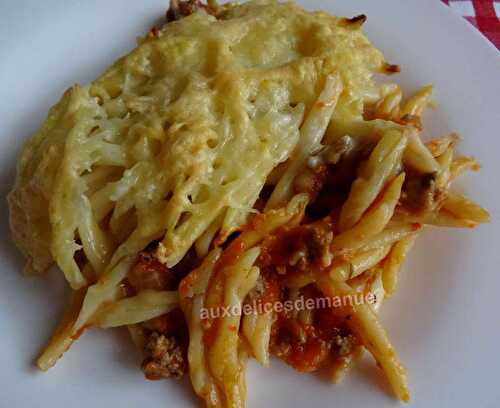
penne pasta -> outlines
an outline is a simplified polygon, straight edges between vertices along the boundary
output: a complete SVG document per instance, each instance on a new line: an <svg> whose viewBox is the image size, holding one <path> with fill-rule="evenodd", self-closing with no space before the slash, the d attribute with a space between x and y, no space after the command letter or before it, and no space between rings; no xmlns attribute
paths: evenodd
<svg viewBox="0 0 500 408"><path fill-rule="evenodd" d="M488 212L480 206L461 195L456 193L448 193L446 200L443 202L442 209L450 213L454 216L460 219L464 219L472 222L476 224L486 223L490 221L490 217Z"/></svg>
<svg viewBox="0 0 500 408"><path fill-rule="evenodd" d="M324 88L318 99L313 106L300 130L301 136L291 161L275 188L271 196L266 204L266 209L276 208L284 205L293 194L292 186L295 178L309 155L320 148L321 142L342 90L342 84L338 75L332 75L327 77Z"/></svg>
<svg viewBox="0 0 500 408"><path fill-rule="evenodd" d="M167 292L163 291L144 290L132 297L122 299L100 310L93 319L93 324L98 327L103 328L117 327L121 326L130 325L146 321L165 314L169 312L178 305L178 295L176 291Z"/></svg>
<svg viewBox="0 0 500 408"><path fill-rule="evenodd" d="M389 131L378 143L376 147L371 154L369 159L362 169L362 173L354 182L348 197L342 209L339 226L343 232L358 222L364 213L382 190L395 168L399 165L402 155L406 146L407 140L405 136L395 131Z"/></svg>
<svg viewBox="0 0 500 408"><path fill-rule="evenodd" d="M345 315L351 317L348 319L349 325L362 341L363 344L376 360L383 370L389 381L394 392L402 402L409 402L409 393L405 371L401 364L397 355L376 315L369 305L364 304L354 307L349 307ZM334 296L338 294L347 295L354 295L353 291L346 283L322 277L318 280L318 284L321 290L329 296Z"/></svg>
<svg viewBox="0 0 500 408"><path fill-rule="evenodd" d="M408 253L416 240L417 234L412 234L395 243L391 249L386 259L383 263L383 271L382 275L383 279L383 286L385 291L385 295L389 297L394 293L397 283L398 273Z"/></svg>
<svg viewBox="0 0 500 408"><path fill-rule="evenodd" d="M359 222L350 229L346 230L335 237L332 243L333 250L348 250L361 245L368 243L371 238L382 231L386 227L392 216L400 195L403 182L405 177L404 172L392 181L385 191L381 196L380 201L377 203L361 218Z"/></svg>
<svg viewBox="0 0 500 408"><path fill-rule="evenodd" d="M416 116L420 116L429 103L432 96L433 90L432 86L429 85L424 87L417 92L405 101L402 105L400 114L403 118L406 115Z"/></svg>

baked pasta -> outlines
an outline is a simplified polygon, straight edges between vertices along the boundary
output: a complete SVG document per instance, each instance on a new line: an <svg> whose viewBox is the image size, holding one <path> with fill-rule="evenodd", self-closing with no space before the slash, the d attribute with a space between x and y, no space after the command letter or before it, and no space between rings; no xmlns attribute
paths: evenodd
<svg viewBox="0 0 500 408"><path fill-rule="evenodd" d="M38 368L48 370L86 329L126 326L143 355L142 369L149 380L189 375L195 392L210 407L244 407L246 389L244 373L246 359L254 358L265 367L273 354L301 372L327 370L333 382L340 379L366 349L375 359L399 401L410 400L405 371L376 313L382 302L395 291L399 268L424 226L471 227L488 221L488 212L449 187L464 171L480 169L475 159L454 153L458 138L453 134L423 141L421 115L432 99L431 85L406 98L397 84L375 82L374 74L395 74L400 66L388 63L362 32L365 15L348 18L307 11L295 4L269 0L222 4L172 0L164 25L151 30L131 53L121 58L91 84L71 87L51 110L40 130L27 142L18 160L17 179L9 198L11 229L14 240L27 259L26 273L43 275L54 263L63 272L72 292L58 328L37 361Z"/></svg>

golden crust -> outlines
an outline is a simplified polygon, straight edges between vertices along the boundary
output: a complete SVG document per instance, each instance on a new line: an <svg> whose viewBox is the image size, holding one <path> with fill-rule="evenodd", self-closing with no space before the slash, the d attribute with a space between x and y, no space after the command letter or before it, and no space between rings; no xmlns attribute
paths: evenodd
<svg viewBox="0 0 500 408"><path fill-rule="evenodd" d="M15 243L27 258L25 270L28 274L39 274L44 272L52 265L53 259L50 250L52 235L49 217L49 201L53 191L54 181L57 175L63 152L64 134L57 135L51 134L53 129L57 128L66 109L70 93L69 89L59 103L50 110L46 121L40 130L26 143L18 160L17 169L17 176L15 186L8 196L11 232Z"/></svg>
<svg viewBox="0 0 500 408"><path fill-rule="evenodd" d="M299 137L298 127L324 85L326 77L334 73L341 78L343 89L334 118L361 118L364 104L378 99L379 89L371 80L372 73L384 69L384 59L357 27L346 25L344 20L324 13L311 13L292 3L282 4L272 1L252 1L240 6L225 6L218 18L199 12L167 25L142 39L136 49L118 61L99 78L87 86L71 88L51 111L43 127L27 144L20 158L16 185L9 197L13 237L28 259L29 268L39 272L47 268L54 259L74 289L89 283L74 259L75 252L82 249L92 271L98 274L124 257L136 253L153 240L161 238L163 261L173 266L216 219L223 219L220 234L227 234L244 222L269 174L277 165L289 158Z"/></svg>

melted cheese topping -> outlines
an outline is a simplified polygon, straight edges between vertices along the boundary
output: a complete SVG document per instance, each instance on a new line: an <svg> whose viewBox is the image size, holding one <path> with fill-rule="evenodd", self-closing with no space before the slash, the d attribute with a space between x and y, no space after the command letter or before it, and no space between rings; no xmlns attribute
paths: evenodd
<svg viewBox="0 0 500 408"><path fill-rule="evenodd" d="M370 44L357 25L321 12L309 12L292 3L281 4L274 1L252 1L242 5L227 5L218 18L199 12L167 25L142 39L138 47L117 62L95 81L85 87L75 86L68 90L58 104L52 108L42 128L26 145L20 159L16 186L10 197L12 227L16 241L27 256L29 269L36 272L44 271L54 259L74 288L82 287L127 256L134 255L154 240L161 240L159 256L169 266L176 264L203 233L214 228L224 237L244 222L272 170L291 157L299 140L301 123L317 99L328 76L337 75L343 84L332 121L344 122L362 118L363 106L380 98L379 88L371 79L372 73L383 71L383 56ZM75 253L82 249L89 264L82 266L75 261Z"/></svg>

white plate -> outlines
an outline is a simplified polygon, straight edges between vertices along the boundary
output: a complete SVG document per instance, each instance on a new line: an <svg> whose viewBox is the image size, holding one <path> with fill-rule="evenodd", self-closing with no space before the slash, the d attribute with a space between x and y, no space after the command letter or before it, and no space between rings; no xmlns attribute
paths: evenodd
<svg viewBox="0 0 500 408"><path fill-rule="evenodd" d="M427 129L437 132L455 130L463 136L461 151L476 155L484 165L482 173L464 177L461 185L469 194L491 210L493 222L476 230L429 230L421 237L404 270L398 293L384 305L383 320L409 372L414 407L468 407L495 408L500 404L498 381L500 327L497 314L500 310L499 190L500 166L500 54L478 32L436 0L320 1L303 1L310 9L322 9L345 15L368 14L366 29L372 40L386 55L389 61L402 65L403 72L398 79L409 92L430 81L436 85L439 108L426 116ZM140 358L122 331L87 332L49 373L43 374L33 368L32 362L54 327L63 303L64 285L58 275L52 274L48 280L25 279L21 276L22 260L8 238L6 204L2 199L1 215L3 240L0 249L0 407L159 407L193 407L194 398L186 380L181 386L174 381L145 382L138 367ZM42 123L48 109L70 84L90 81L119 56L134 47L135 37L143 33L164 14L167 0L133 1L116 0L56 1L24 0L0 3L0 142L1 184L4 194L10 189L14 177L15 157L22 143ZM276 360L268 371L250 362L247 377L249 407L384 407L397 405L372 360L367 357L341 385L330 385L312 375L300 375Z"/></svg>

